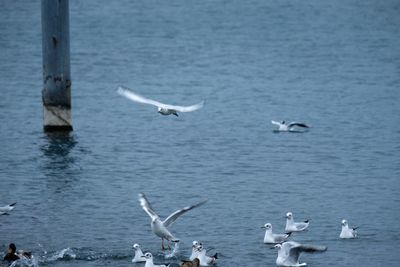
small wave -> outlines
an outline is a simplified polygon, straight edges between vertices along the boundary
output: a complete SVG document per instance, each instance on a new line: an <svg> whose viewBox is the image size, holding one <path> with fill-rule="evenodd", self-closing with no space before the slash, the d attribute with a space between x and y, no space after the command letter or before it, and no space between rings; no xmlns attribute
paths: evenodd
<svg viewBox="0 0 400 267"><path fill-rule="evenodd" d="M130 254L124 254L116 252L107 252L107 253L95 251L89 248L66 248L61 250L52 252L48 252L44 251L44 254L40 258L39 263L45 265L53 263L57 261L69 261L73 260L82 261L110 260L118 260L129 259L133 256Z"/></svg>
<svg viewBox="0 0 400 267"><path fill-rule="evenodd" d="M33 255L31 259L20 259L13 262L9 267L39 267L39 266L38 262L34 256Z"/></svg>
<svg viewBox="0 0 400 267"><path fill-rule="evenodd" d="M178 254L179 250L179 243L177 243L179 242L175 243L173 250L172 249L171 253L166 253L165 255L165 259L169 259L174 257Z"/></svg>

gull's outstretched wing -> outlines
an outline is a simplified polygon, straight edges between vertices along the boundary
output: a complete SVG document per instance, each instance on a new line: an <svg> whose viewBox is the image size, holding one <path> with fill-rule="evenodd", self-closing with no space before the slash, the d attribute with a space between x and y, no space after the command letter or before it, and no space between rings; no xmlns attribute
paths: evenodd
<svg viewBox="0 0 400 267"><path fill-rule="evenodd" d="M180 216L194 208L198 207L206 203L208 201L206 200L197 204L190 206L185 207L182 209L176 211L167 217L163 222L164 226L167 227L169 226Z"/></svg>
<svg viewBox="0 0 400 267"><path fill-rule="evenodd" d="M150 204L148 200L144 194L143 193L139 193L138 197L140 204L145 212L150 216L152 220L155 219L159 218L159 216L155 213Z"/></svg>
<svg viewBox="0 0 400 267"><path fill-rule="evenodd" d="M173 109L180 112L191 112L200 109L204 106L204 101L202 101L198 103L190 106L180 106L170 105L166 105L168 109Z"/></svg>
<svg viewBox="0 0 400 267"><path fill-rule="evenodd" d="M14 209L16 207L13 207L17 204L16 203L12 203L12 204L1 207L0 208L0 212L8 212Z"/></svg>
<svg viewBox="0 0 400 267"><path fill-rule="evenodd" d="M296 261L299 257L301 252L314 253L319 252L323 252L327 250L327 247L325 246L304 245L303 245L298 244L290 248L289 252L290 256L296 259Z"/></svg>
<svg viewBox="0 0 400 267"><path fill-rule="evenodd" d="M273 120L272 119L271 123L279 126L281 125L281 123Z"/></svg>
<svg viewBox="0 0 400 267"><path fill-rule="evenodd" d="M306 124L297 122L291 122L288 126L288 127L292 127L296 126L306 128L310 128L310 126Z"/></svg>
<svg viewBox="0 0 400 267"><path fill-rule="evenodd" d="M171 105L162 103L155 100L149 99L140 95L125 87L121 86L119 86L117 90L117 91L120 95L125 97L135 102L152 105L158 107L175 110L179 112L191 112L199 109L203 107L204 105L204 101L201 102L194 105L188 106L183 106Z"/></svg>
<svg viewBox="0 0 400 267"><path fill-rule="evenodd" d="M119 86L117 90L118 94L119 94L132 101L140 103L147 104L159 107L165 107L168 106L160 102L146 98L136 93L135 93L127 88L122 86Z"/></svg>

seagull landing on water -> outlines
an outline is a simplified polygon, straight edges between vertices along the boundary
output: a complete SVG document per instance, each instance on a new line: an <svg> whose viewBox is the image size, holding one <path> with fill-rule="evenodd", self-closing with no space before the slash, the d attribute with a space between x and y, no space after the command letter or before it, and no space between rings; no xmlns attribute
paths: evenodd
<svg viewBox="0 0 400 267"><path fill-rule="evenodd" d="M133 246L134 252L135 254L133 259L132 260L133 263L140 262L144 262L146 261L144 257L143 258L144 254L145 253L143 253L139 244L134 244Z"/></svg>
<svg viewBox="0 0 400 267"><path fill-rule="evenodd" d="M146 98L140 95L135 93L127 88L122 86L119 86L117 90L118 93L128 99L135 102L152 105L157 107L158 113L162 114L163 115L173 115L178 116L178 112L191 112L199 109L203 107L204 105L204 101L201 101L201 102L194 105L188 106L180 106L165 104L162 103L151 99Z"/></svg>
<svg viewBox="0 0 400 267"><path fill-rule="evenodd" d="M155 265L153 262L153 257L151 253L150 252L146 252L148 253L144 253L146 254L142 256L145 260L146 262L144 267L169 267L170 265L171 264L163 265Z"/></svg>
<svg viewBox="0 0 400 267"><path fill-rule="evenodd" d="M293 215L290 211L286 215L286 224L285 231L288 232L299 232L304 230L308 228L309 224L309 220L307 220L303 222L294 222Z"/></svg>
<svg viewBox="0 0 400 267"><path fill-rule="evenodd" d="M12 203L12 204L1 207L0 208L0 215L8 215L8 212L12 211L15 207L16 203Z"/></svg>
<svg viewBox="0 0 400 267"><path fill-rule="evenodd" d="M295 122L291 122L288 124L284 121L279 122L275 121L272 120L271 123L279 126L278 131L295 131L295 127L308 128L312 127L308 125L303 123Z"/></svg>
<svg viewBox="0 0 400 267"><path fill-rule="evenodd" d="M350 239L355 238L357 237L357 233L356 229L358 229L358 227L352 228L349 227L348 224L347 220L342 220L341 225L342 223L342 229L340 234L340 238L343 239Z"/></svg>
<svg viewBox="0 0 400 267"><path fill-rule="evenodd" d="M272 231L272 225L271 223L267 223L262 227L260 228L266 229L265 235L264 238L264 243L267 244L273 244L282 243L286 241L290 237L291 233L291 232L284 234L274 234Z"/></svg>
<svg viewBox="0 0 400 267"><path fill-rule="evenodd" d="M173 224L177 218L192 209L200 206L207 202L206 200L194 205L185 207L181 209L176 211L170 215L163 221L159 217L154 211L145 195L143 193L139 193L138 197L140 204L145 212L150 216L151 220L151 228L154 234L158 236L162 239L162 249L165 250L164 243L164 239L165 239L171 242L179 242L179 240L170 233L167 227Z"/></svg>
<svg viewBox="0 0 400 267"><path fill-rule="evenodd" d="M292 266L296 267L308 265L305 263L299 263L299 257L302 252L312 253L319 252L323 252L327 250L327 246L318 246L306 245L302 245L296 242L289 241L282 244L278 244L272 247L278 249L278 256L276 260L277 266Z"/></svg>

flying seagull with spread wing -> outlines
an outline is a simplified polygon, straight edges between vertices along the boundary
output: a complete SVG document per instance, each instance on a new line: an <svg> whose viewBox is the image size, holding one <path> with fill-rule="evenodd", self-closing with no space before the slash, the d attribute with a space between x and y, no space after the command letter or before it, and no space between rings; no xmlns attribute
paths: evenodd
<svg viewBox="0 0 400 267"><path fill-rule="evenodd" d="M155 106L158 108L158 113L159 113L163 115L173 115L178 116L178 112L191 112L199 109L203 107L204 105L204 101L202 101L196 104L189 106L180 106L174 105L164 104L155 100L149 99L140 95L125 87L121 86L119 86L117 90L118 93L122 96L132 101L144 104L147 104Z"/></svg>
<svg viewBox="0 0 400 267"><path fill-rule="evenodd" d="M165 249L164 244L164 239L171 242L180 242L167 228L174 223L176 219L185 213L191 210L204 204L208 200L206 200L194 205L185 207L176 211L168 216L163 222L158 215L154 211L145 195L143 193L139 193L138 197L140 204L145 212L150 216L151 220L151 228L154 234L162 239L162 249Z"/></svg>

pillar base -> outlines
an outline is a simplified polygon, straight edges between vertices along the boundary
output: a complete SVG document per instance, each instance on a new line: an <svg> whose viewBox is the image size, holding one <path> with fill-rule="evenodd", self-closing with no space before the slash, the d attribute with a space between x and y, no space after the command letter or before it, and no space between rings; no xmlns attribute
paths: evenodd
<svg viewBox="0 0 400 267"><path fill-rule="evenodd" d="M71 109L60 106L48 106L44 105L43 107L44 115L44 131L71 131L73 130L72 126L71 113Z"/></svg>

